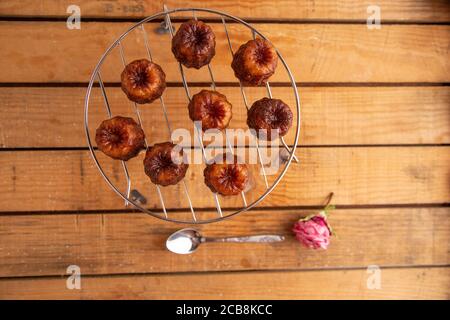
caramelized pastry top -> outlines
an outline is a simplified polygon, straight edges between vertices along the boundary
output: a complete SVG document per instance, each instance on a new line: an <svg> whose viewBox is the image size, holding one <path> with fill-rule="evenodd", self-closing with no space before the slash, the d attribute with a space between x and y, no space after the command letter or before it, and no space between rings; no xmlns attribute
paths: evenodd
<svg viewBox="0 0 450 320"><path fill-rule="evenodd" d="M215 36L210 26L209 26L201 21L189 20L181 25L172 40L172 51L176 59L181 63L188 68L194 68L198 69L205 65L207 65L215 55Z"/></svg>
<svg viewBox="0 0 450 320"><path fill-rule="evenodd" d="M164 142L155 144L147 150L144 161L144 169L146 174L154 184L160 185L162 186L175 185L185 177L187 170L189 166L185 160L183 151L175 149L176 145L171 142Z"/></svg>
<svg viewBox="0 0 450 320"><path fill-rule="evenodd" d="M135 156L143 149L145 148L145 136L142 129L132 118L117 116L110 119L104 120L97 129L95 139L99 150L113 159L118 159L126 161Z"/></svg>
<svg viewBox="0 0 450 320"><path fill-rule="evenodd" d="M129 100L141 104L150 103L161 96L166 88L165 73L159 65L146 59L134 60L126 66L121 75L121 85L122 89L127 96Z"/></svg>
<svg viewBox="0 0 450 320"><path fill-rule="evenodd" d="M278 136L285 136L292 125L293 115L288 105L281 100L277 99L263 98L254 103L248 112L247 123L251 129L255 129L257 134L260 139L268 140L272 140L273 130L278 130Z"/></svg>
<svg viewBox="0 0 450 320"><path fill-rule="evenodd" d="M215 163L207 165L204 171L205 184L214 192L218 193L224 196L236 195L246 190L249 182L250 173L247 165L238 163L236 156L233 156L231 161L226 159L226 154L222 155L224 160L223 163Z"/></svg>
<svg viewBox="0 0 450 320"><path fill-rule="evenodd" d="M193 96L188 106L189 111L189 115L192 121L201 121L203 130L213 129L213 128L221 130L225 129L228 125L232 117L232 106L227 100L226 96L216 91L203 90Z"/></svg>
<svg viewBox="0 0 450 320"><path fill-rule="evenodd" d="M269 41L258 38L257 39L251 40L241 46L234 55L232 63L232 67L237 78L240 79L243 84L256 86L261 85L266 83L270 76L274 74L278 61L278 56L274 47L270 43Z"/></svg>

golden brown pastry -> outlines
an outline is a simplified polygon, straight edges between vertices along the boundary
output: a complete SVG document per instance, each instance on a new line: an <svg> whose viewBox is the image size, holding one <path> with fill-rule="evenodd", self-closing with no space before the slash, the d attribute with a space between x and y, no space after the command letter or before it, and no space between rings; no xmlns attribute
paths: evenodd
<svg viewBox="0 0 450 320"><path fill-rule="evenodd" d="M248 183L249 183L250 173L247 165L238 163L236 156L231 156L232 160L226 160L226 154L222 155L224 160L223 163L215 163L207 165L204 171L205 184L214 192L218 193L224 196L236 195L247 189Z"/></svg>
<svg viewBox="0 0 450 320"><path fill-rule="evenodd" d="M282 137L286 134L292 125L293 115L288 105L281 100L277 99L263 98L254 103L248 112L247 123L250 128L256 130L256 133L260 139L268 140L272 140L272 130L278 130L278 136Z"/></svg>
<svg viewBox="0 0 450 320"><path fill-rule="evenodd" d="M207 65L215 55L215 35L211 28L206 24L201 21L189 20L181 25L172 40L172 51L176 59L181 63L188 68L194 68L198 69L205 65Z"/></svg>
<svg viewBox="0 0 450 320"><path fill-rule="evenodd" d="M131 118L118 116L103 121L97 129L95 138L98 148L105 154L112 158L126 161L136 156L141 150L145 148L145 137L144 132L140 126Z"/></svg>
<svg viewBox="0 0 450 320"><path fill-rule="evenodd" d="M189 166L185 160L183 151L174 149L176 145L171 142L166 142L162 143L158 143L149 148L146 153L144 161L144 169L147 176L149 176L151 181L155 184L163 186L174 185L176 184L184 178Z"/></svg>
<svg viewBox="0 0 450 320"><path fill-rule="evenodd" d="M141 104L150 103L161 96L166 88L165 73L159 65L146 59L134 60L126 66L121 75L121 87L124 92L131 101Z"/></svg>
<svg viewBox="0 0 450 320"><path fill-rule="evenodd" d="M232 65L235 75L243 84L256 86L261 85L266 83L270 76L274 74L278 61L278 56L274 48L269 41L258 38L257 39L251 40L241 46L234 55Z"/></svg>
<svg viewBox="0 0 450 320"><path fill-rule="evenodd" d="M232 117L232 106L227 100L226 96L216 91L203 90L193 96L188 106L189 112L189 116L192 121L201 121L203 130L205 131L209 129L217 129L221 130L227 127Z"/></svg>

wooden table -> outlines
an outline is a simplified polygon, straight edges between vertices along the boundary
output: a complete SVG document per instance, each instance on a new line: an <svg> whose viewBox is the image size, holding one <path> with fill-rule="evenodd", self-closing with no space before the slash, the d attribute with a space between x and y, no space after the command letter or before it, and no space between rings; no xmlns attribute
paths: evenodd
<svg viewBox="0 0 450 320"><path fill-rule="evenodd" d="M0 71L0 278L0 298L78 299L109 298L167 299L172 298L249 298L253 299L354 298L361 299L384 298L450 298L449 244L450 236L450 53L450 3L445 0L376 1L381 9L381 29L368 29L366 22L370 1L347 0L285 1L225 1L165 0L168 7L205 6L225 11L248 20L269 37L284 55L294 74L302 99L302 134L297 152L301 164L291 166L285 178L272 194L256 209L223 222L201 226L203 232L211 236L259 233L279 233L287 236L287 242L275 245L206 245L193 255L177 256L166 251L163 246L167 235L181 227L125 208L122 200L107 187L89 156L83 131L83 103L88 79L100 55L114 39L136 21L162 9L162 1L78 0L82 15L81 30L66 28L68 0L10 0L0 2ZM291 234L292 224L299 218L319 209L329 192L334 192L337 209L329 218L338 235L326 252L303 249ZM154 58L165 67L170 85L165 94L176 126L188 125L184 116L186 102L173 56L157 51ZM235 81L225 57L217 55L213 63L225 86L220 89L237 101L239 97L235 87L227 87L225 83ZM105 68L104 76L112 103L121 108L123 95L118 88L117 65ZM81 267L81 289L66 289L67 269L71 264ZM382 288L367 286L369 265L380 266ZM198 192L192 201L207 214L213 209ZM142 55L133 42L127 45L129 59ZM282 83L274 89L278 97L287 97L289 88ZM171 199L177 208L187 209L181 199ZM196 81L207 81L207 72L198 74ZM248 34L235 37L236 44L247 40ZM118 164L110 167L111 172L121 172Z"/></svg>

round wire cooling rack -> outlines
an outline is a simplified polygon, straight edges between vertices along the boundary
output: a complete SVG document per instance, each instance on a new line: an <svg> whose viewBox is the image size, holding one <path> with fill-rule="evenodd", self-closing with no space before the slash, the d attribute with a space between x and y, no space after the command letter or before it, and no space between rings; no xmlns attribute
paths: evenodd
<svg viewBox="0 0 450 320"><path fill-rule="evenodd" d="M162 211L151 210L145 207L146 198L139 191L131 189L132 183L128 169L127 162L121 161L127 187L124 193L119 187L114 184L103 168L96 154L96 150L92 143L89 127L89 103L93 86L97 82L100 89L108 116L112 118L112 113L100 71L102 65L114 48L118 48L123 66L124 68L126 64L122 44L123 39L131 32L138 28L142 28L143 40L149 60L152 61L152 55L147 34L145 30L145 23L163 19L162 27L173 37L174 33L170 15L176 13L183 12L192 13L192 18L197 20L197 13L205 13L213 15L222 22L231 57L234 53L226 21L240 24L248 28L254 40L257 36L269 41L264 35L248 23L239 18L217 10L198 8L180 8L168 10L164 5L164 11L152 15L135 24L114 41L101 57L91 76L86 95L84 119L86 136L91 155L100 173L109 186L125 201L125 206L131 205L145 213L163 220L180 223L202 224L216 222L253 208L269 195L283 178L293 160L298 163L295 153L300 133L300 101L295 80L286 62L279 51L275 48L279 59L287 72L293 91L297 113L295 126L296 130L293 145L289 146L281 136L279 145L288 152L289 156L280 170L276 179L269 185L267 177L261 157L258 139L256 139L256 148L258 156L258 162L264 179L265 187L264 192L253 202L247 203L245 192L241 193L243 207L224 214L217 194L212 193L217 212L217 218L199 219L194 208L185 179L180 182L184 191L192 215L189 220L174 219L166 208L163 195L160 187L156 185L156 192L160 202ZM190 102L191 96L190 91L182 65L179 62L179 68L186 95ZM169 132L171 134L171 127L167 112L167 108L162 95L160 103ZM247 100L244 87L238 79L242 100L247 110L251 107ZM196 127L203 157L206 163L205 149L202 140L201 129ZM134 102L134 111L138 122L144 130L138 105ZM216 86L212 68L208 63L207 67L211 78L211 87L215 90ZM268 97L272 98L272 91L268 81L266 87ZM225 149L229 149L233 154L233 149L227 138Z"/></svg>

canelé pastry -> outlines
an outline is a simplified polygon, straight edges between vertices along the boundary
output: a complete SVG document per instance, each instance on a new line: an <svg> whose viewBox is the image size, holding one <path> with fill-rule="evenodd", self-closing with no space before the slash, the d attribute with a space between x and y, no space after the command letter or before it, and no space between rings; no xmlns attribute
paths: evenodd
<svg viewBox="0 0 450 320"><path fill-rule="evenodd" d="M226 96L216 91L203 90L193 96L188 106L189 112L189 116L192 121L201 121L203 130L213 129L217 129L221 130L227 127L232 117L232 105L227 100Z"/></svg>
<svg viewBox="0 0 450 320"><path fill-rule="evenodd" d="M256 130L256 133L260 139L268 140L272 140L272 135L274 130L278 130L278 136L285 136L292 125L293 115L288 105L281 100L277 99L263 98L254 102L248 113L247 123L250 128Z"/></svg>
<svg viewBox="0 0 450 320"><path fill-rule="evenodd" d="M114 159L127 160L136 156L141 150L145 148L145 135L142 129L132 118L117 116L103 121L97 129L96 132L95 140L98 147L103 153Z"/></svg>
<svg viewBox="0 0 450 320"><path fill-rule="evenodd" d="M155 184L163 186L174 185L176 184L184 178L189 166L185 160L183 151L175 149L176 145L171 142L166 142L162 143L158 143L148 148L143 162L146 175L150 177L151 181Z"/></svg>
<svg viewBox="0 0 450 320"><path fill-rule="evenodd" d="M215 162L217 163L208 164L204 170L204 179L206 185L214 192L226 196L236 195L245 190L249 184L250 173L247 165L238 163L236 156L229 156L233 160L227 159L226 154L224 154L222 163Z"/></svg>
<svg viewBox="0 0 450 320"><path fill-rule="evenodd" d="M122 89L131 101L141 104L150 103L161 96L166 88L165 73L159 65L146 59L134 60L126 66L121 75L121 85Z"/></svg>
<svg viewBox="0 0 450 320"><path fill-rule="evenodd" d="M269 77L273 75L277 66L278 61L278 57L274 47L266 40L258 38L257 39L251 40L241 46L234 55L231 67L234 71L235 75L243 84L257 86L266 83Z"/></svg>
<svg viewBox="0 0 450 320"><path fill-rule="evenodd" d="M198 69L205 65L207 65L215 55L215 36L211 28L206 24L201 21L189 20L181 25L172 40L172 51L176 59L181 63L188 68L194 68Z"/></svg>

